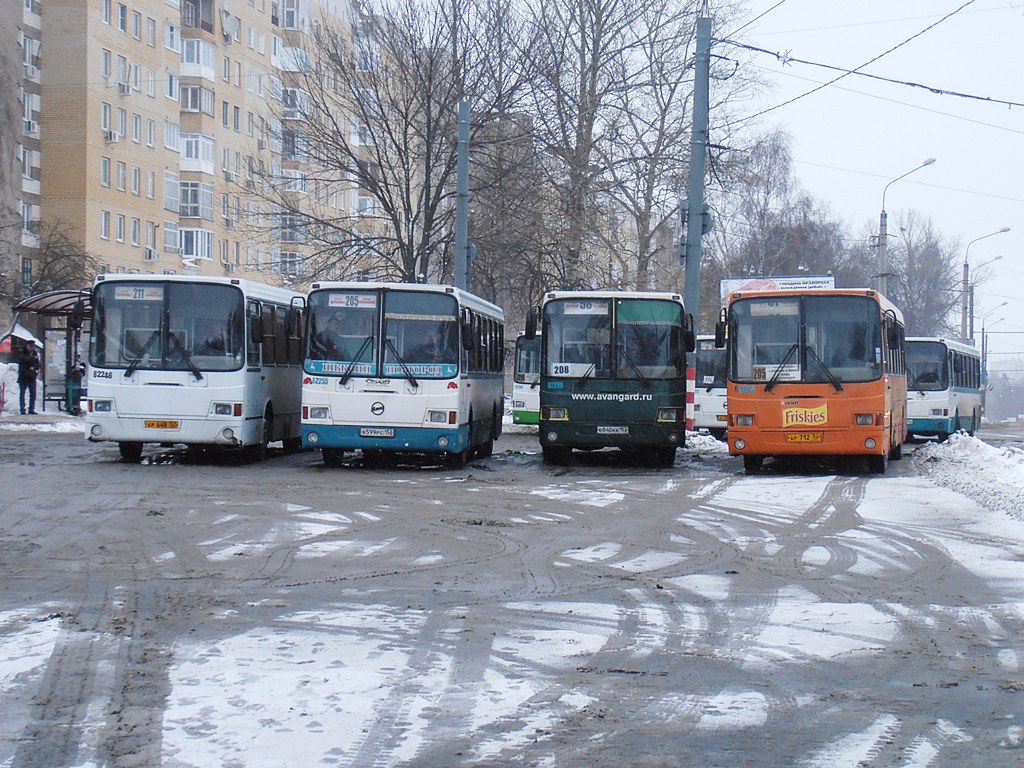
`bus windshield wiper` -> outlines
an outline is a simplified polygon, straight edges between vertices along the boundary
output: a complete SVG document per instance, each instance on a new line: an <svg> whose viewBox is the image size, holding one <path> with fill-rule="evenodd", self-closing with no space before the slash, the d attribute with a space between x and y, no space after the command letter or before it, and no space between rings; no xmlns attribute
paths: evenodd
<svg viewBox="0 0 1024 768"><path fill-rule="evenodd" d="M583 384L590 376L596 372L596 367L597 363L595 360L583 374L576 379L576 384ZM601 348L600 354L604 354L610 347L610 344L605 343Z"/></svg>
<svg viewBox="0 0 1024 768"><path fill-rule="evenodd" d="M412 383L414 387L418 388L419 385L417 380L412 373L409 367L399 353L391 339L392 338L385 336L385 344L390 348L407 379Z"/></svg>
<svg viewBox="0 0 1024 768"><path fill-rule="evenodd" d="M351 377L353 371L357 363L366 349L368 345L372 342L374 337L372 335L366 337L353 359L347 367L340 380L341 385L346 384Z"/></svg>
<svg viewBox="0 0 1024 768"><path fill-rule="evenodd" d="M770 393L780 379L783 369L792 357L794 353L798 350L799 346L798 344L793 344L788 350L786 354L776 369L766 386L765 391Z"/></svg>
<svg viewBox="0 0 1024 768"><path fill-rule="evenodd" d="M837 392L843 390L843 386L836 377L820 358L813 348L808 345L804 345L806 350L810 356L820 367L829 381L835 388Z"/></svg>
<svg viewBox="0 0 1024 768"><path fill-rule="evenodd" d="M137 355L132 359L125 371L125 377L131 377L138 368L153 342L159 337L160 329L156 328L151 334Z"/></svg>
<svg viewBox="0 0 1024 768"><path fill-rule="evenodd" d="M627 347L620 345L618 349L633 370L639 378L643 387L647 389L650 385L649 381L640 370L638 366L629 353Z"/></svg>
<svg viewBox="0 0 1024 768"><path fill-rule="evenodd" d="M189 369L195 377L197 381L203 378L201 371L192 360L190 354L185 348L178 336L173 331L168 334L174 345L178 350Z"/></svg>

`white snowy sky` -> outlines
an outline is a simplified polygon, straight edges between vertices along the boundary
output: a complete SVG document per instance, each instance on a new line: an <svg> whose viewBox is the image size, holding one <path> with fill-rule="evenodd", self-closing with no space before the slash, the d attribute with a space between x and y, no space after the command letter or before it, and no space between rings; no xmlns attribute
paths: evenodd
<svg viewBox="0 0 1024 768"><path fill-rule="evenodd" d="M891 239L898 231L900 214L912 209L931 218L945 239L959 240L961 255L970 241L1008 226L1012 231L978 241L970 247L969 262L973 267L1002 255L1002 259L977 272L989 276L976 290L975 337L980 339L982 315L987 312L992 366L1024 351L1024 200L1020 180L1024 175L1024 108L948 95L851 75L828 87L755 118L762 128L782 126L793 139L794 172L805 190L828 204L854 237L869 226L876 234L885 184L934 156L937 162L890 186L885 199ZM808 61L852 70L916 35L922 34L862 70L873 75L996 100L1024 103L1020 74L1024 69L1024 3L1001 0L771 0L747 0L745 20L713 29L715 39L729 38ZM837 77L839 72L797 63L785 65L774 57L716 43L712 53L737 58L773 84L773 90L739 111L752 115L787 101ZM966 3L965 8L927 32L922 31Z"/></svg>

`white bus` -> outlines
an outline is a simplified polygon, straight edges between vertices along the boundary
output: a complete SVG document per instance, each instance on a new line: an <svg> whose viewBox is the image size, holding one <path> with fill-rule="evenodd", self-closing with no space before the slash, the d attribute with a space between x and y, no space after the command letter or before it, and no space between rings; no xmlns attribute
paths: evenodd
<svg viewBox="0 0 1024 768"><path fill-rule="evenodd" d="M727 368L727 351L725 347L716 347L714 335L699 335L697 339L693 426L695 430L705 429L712 435L721 441L726 439L728 419L726 402L727 398L726 374Z"/></svg>
<svg viewBox="0 0 1024 768"><path fill-rule="evenodd" d="M346 282L315 282L307 298L305 372L302 390L302 444L321 449L326 466L338 466L345 451L360 449L366 457L382 452L441 453L453 466L462 467L471 456L489 456L501 430L504 401L504 320L501 308L457 288L438 285Z"/></svg>
<svg viewBox="0 0 1024 768"><path fill-rule="evenodd" d="M907 338L907 367L908 379L907 412L909 433L924 436L936 436L940 441L962 428L972 435L980 425L982 410L982 390L980 352L974 346L958 341L932 337Z"/></svg>
<svg viewBox="0 0 1024 768"><path fill-rule="evenodd" d="M532 339L528 339L523 333L516 339L512 401L512 411L513 423L522 424L537 425L539 420L541 335L539 333Z"/></svg>
<svg viewBox="0 0 1024 768"><path fill-rule="evenodd" d="M123 460L138 462L145 442L241 448L250 460L262 459L269 441L282 440L287 451L301 448L302 293L239 279L166 275L102 275L96 278L92 296L93 316L89 358L86 438L92 442L117 441Z"/></svg>

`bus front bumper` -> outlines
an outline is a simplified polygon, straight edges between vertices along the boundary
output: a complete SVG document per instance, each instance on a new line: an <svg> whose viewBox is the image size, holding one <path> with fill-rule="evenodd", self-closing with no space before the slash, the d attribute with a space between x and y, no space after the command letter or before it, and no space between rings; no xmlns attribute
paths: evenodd
<svg viewBox="0 0 1024 768"><path fill-rule="evenodd" d="M159 443L235 447L257 443L260 437L262 419L226 418L219 419L170 417L166 418L101 417L91 414L85 423L85 438L92 442L126 442Z"/></svg>
<svg viewBox="0 0 1024 768"><path fill-rule="evenodd" d="M936 418L908 418L908 432L917 434L930 435L950 434L953 430L953 420L948 417L940 417Z"/></svg>
<svg viewBox="0 0 1024 768"><path fill-rule="evenodd" d="M345 450L363 449L402 452L458 454L467 449L470 443L469 425L449 429L410 427L327 425L302 423L302 441L305 448L333 448Z"/></svg>
<svg viewBox="0 0 1024 768"><path fill-rule="evenodd" d="M728 429L728 446L730 455L765 456L796 455L810 456L849 455L877 455L885 452L885 430L876 427L851 430L804 430L758 429L754 430L740 429L733 426Z"/></svg>
<svg viewBox="0 0 1024 768"><path fill-rule="evenodd" d="M543 447L561 447L583 449L597 449L609 447L627 449L633 448L682 447L685 443L685 426L678 422L652 423L604 424L600 425L586 422L542 421L538 422L540 441Z"/></svg>

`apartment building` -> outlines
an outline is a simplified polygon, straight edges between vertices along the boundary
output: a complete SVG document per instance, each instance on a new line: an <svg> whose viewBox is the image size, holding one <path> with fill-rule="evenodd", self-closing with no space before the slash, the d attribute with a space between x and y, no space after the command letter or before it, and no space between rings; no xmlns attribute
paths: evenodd
<svg viewBox="0 0 1024 768"><path fill-rule="evenodd" d="M35 170L36 188L45 221L62 221L85 249L97 257L105 272L223 275L232 274L265 280L301 278L304 236L300 220L275 203L277 194L307 195L304 166L309 161L299 129L288 127L301 119L301 91L283 84L289 74L302 71L302 42L312 19L327 13L343 22L348 13L347 0L309 7L311 0L186 0L38 0L44 3L41 101L25 107L25 123L38 126Z"/></svg>

